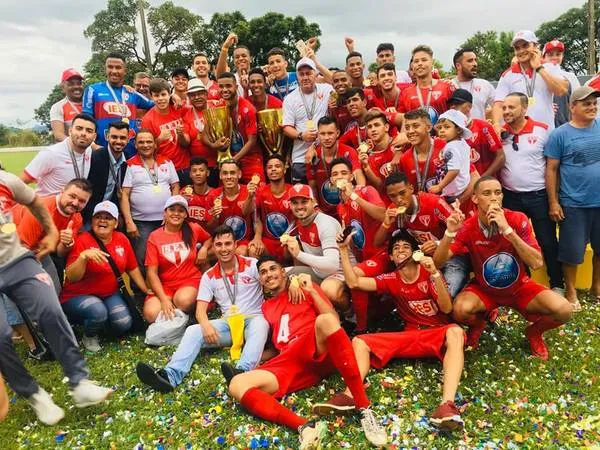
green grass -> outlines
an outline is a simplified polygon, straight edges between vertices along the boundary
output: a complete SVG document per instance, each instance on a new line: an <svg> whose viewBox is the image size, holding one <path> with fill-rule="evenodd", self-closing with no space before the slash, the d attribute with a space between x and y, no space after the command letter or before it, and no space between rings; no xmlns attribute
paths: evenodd
<svg viewBox="0 0 600 450"><path fill-rule="evenodd" d="M600 388L597 383L600 370L600 305L587 298L582 312L576 315L573 321L561 329L550 332L547 339L552 358L545 362L531 358L522 332L525 322L516 313L501 314L498 324L484 333L479 350L466 352L465 372L458 395L466 426L465 433L451 436L437 434L428 425L427 418L439 401L441 365L434 361L397 361L382 371L370 373L368 393L377 413L385 422L392 443L389 448L450 449L492 448L515 449L557 449L592 448L600 443ZM220 362L229 356L226 350L202 354L183 384L172 394L164 395L152 392L137 380L133 367L140 360L162 367L168 360L173 348L146 348L141 337L135 336L118 342L103 341L103 351L96 355L86 354L93 379L117 389L110 401L104 405L83 409L73 408L59 364L25 361L29 370L66 410L66 417L58 426L50 427L40 424L24 400L10 392L11 410L5 423L0 425L0 448L125 449L141 448L150 449L234 449L259 448L294 449L298 447L296 433L251 417L227 396L219 368ZM359 421L352 417L330 421L324 449L369 448L362 434ZM343 384L336 374L318 386L285 398L284 402L303 415L309 414L311 402L326 399ZM19 345L19 350L23 356L26 350Z"/></svg>
<svg viewBox="0 0 600 450"><path fill-rule="evenodd" d="M0 153L0 160L1 164L5 170L14 174L20 175L23 170L26 166L33 158L38 152L10 152L8 153Z"/></svg>

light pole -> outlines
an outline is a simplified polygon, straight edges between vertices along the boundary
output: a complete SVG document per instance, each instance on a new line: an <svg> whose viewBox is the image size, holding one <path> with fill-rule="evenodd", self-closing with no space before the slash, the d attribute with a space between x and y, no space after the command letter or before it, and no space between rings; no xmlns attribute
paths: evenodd
<svg viewBox="0 0 600 450"><path fill-rule="evenodd" d="M150 52L149 43L146 25L144 7L144 0L138 0L138 8L140 16L142 30L143 46L144 54L146 62L146 66L148 73L152 74L152 60Z"/></svg>
<svg viewBox="0 0 600 450"><path fill-rule="evenodd" d="M588 65L588 75L593 75L597 72L596 57L596 38L595 23L596 25L595 16L595 0L588 0Z"/></svg>

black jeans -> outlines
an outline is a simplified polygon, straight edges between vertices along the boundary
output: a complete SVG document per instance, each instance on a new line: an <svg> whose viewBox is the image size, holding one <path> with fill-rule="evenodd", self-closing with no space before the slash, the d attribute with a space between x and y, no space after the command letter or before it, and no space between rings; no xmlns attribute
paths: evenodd
<svg viewBox="0 0 600 450"><path fill-rule="evenodd" d="M548 214L549 208L546 190L533 191L529 192L513 192L503 188L504 197L503 206L511 210L522 212L528 216L532 223L536 238L542 250L544 260L551 288L559 287L560 288L564 287L564 282L561 265L558 259L558 244L556 223L550 219Z"/></svg>

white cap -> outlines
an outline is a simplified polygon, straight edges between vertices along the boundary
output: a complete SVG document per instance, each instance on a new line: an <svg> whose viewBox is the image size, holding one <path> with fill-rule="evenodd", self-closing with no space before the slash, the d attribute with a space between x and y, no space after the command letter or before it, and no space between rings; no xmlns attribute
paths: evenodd
<svg viewBox="0 0 600 450"><path fill-rule="evenodd" d="M104 201L97 204L93 211L93 216L101 212L105 212L109 214L117 221L119 217L118 208L114 203L110 201Z"/></svg>
<svg viewBox="0 0 600 450"><path fill-rule="evenodd" d="M168 198L165 204L164 208L165 210L170 207L174 205L179 205L184 207L187 213L188 211L188 203L186 199L183 196L179 195L173 195Z"/></svg>
<svg viewBox="0 0 600 450"><path fill-rule="evenodd" d="M197 78L192 79L188 81L187 93L191 93L201 91L207 91L206 87L201 80Z"/></svg>
<svg viewBox="0 0 600 450"><path fill-rule="evenodd" d="M519 30L514 36L511 42L511 45L514 45L517 41L522 40L528 42L538 43L538 39L534 32L530 30Z"/></svg>
<svg viewBox="0 0 600 450"><path fill-rule="evenodd" d="M296 67L296 71L297 71L302 67L307 66L309 67L316 72L317 71L316 66L313 60L307 57L303 57L297 62Z"/></svg>
<svg viewBox="0 0 600 450"><path fill-rule="evenodd" d="M463 113L459 111L454 109L450 109L439 116L438 122L443 119L446 119L452 122L457 126L463 131L462 138L465 139L470 139L473 135L471 131L466 126L467 121L467 117Z"/></svg>

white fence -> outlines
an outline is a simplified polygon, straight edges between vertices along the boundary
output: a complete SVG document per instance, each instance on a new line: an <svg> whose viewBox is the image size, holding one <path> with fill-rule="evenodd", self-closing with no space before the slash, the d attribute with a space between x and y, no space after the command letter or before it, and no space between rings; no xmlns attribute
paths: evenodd
<svg viewBox="0 0 600 450"><path fill-rule="evenodd" d="M3 153L27 152L37 152L47 147L45 146L37 146L35 147L24 147L4 148L0 148L0 154Z"/></svg>

